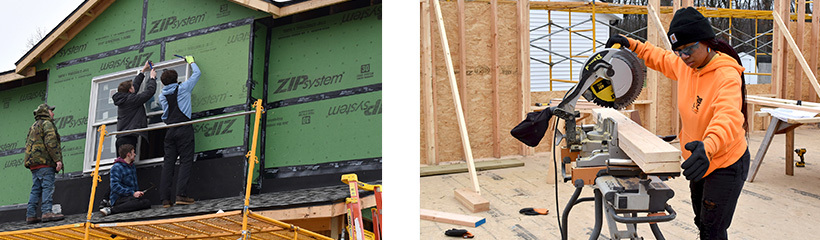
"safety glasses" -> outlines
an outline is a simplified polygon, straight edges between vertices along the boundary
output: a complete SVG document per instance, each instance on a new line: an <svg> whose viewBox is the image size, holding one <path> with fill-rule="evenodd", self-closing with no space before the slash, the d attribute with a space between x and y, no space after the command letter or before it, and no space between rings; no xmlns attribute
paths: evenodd
<svg viewBox="0 0 820 240"><path fill-rule="evenodd" d="M691 56L692 52L698 47L699 43L700 42L694 42L696 43L692 45L684 48L680 50L676 50L674 51L677 56L682 57L685 55L688 57Z"/></svg>

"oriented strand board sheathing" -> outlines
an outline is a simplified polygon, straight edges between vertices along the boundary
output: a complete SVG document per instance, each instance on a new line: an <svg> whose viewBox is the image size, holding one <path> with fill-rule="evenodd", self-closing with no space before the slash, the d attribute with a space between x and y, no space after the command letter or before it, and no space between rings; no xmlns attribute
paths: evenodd
<svg viewBox="0 0 820 240"><path fill-rule="evenodd" d="M515 3L504 3L499 0L498 7L498 44L499 72L499 85L500 127L499 125L501 148L501 156L515 155L519 155L522 144L510 135L509 131L514 127L522 120L518 112L521 107L522 103L520 99L520 72L516 63L519 61L520 56L518 48L520 39L516 36L519 36L516 9Z"/></svg>
<svg viewBox="0 0 820 240"><path fill-rule="evenodd" d="M467 118L466 120L474 158L480 158L493 157L493 120L492 93L493 89L492 80L492 53L491 42L492 34L480 34L491 32L491 12L489 3L474 3L465 6L465 51L469 57L466 58L466 73L467 93L460 93L466 98L463 103Z"/></svg>
<svg viewBox="0 0 820 240"><path fill-rule="evenodd" d="M489 2L466 2L465 9L467 59L466 60L467 90L463 94L468 98L463 103L473 154L476 159L491 158L493 153L492 88L492 60L491 45L490 6ZM515 3L499 3L498 27L499 91L500 124L499 122L501 156L520 155L521 144L509 135L509 131L522 120L517 112L521 107L519 77L519 71L516 63L519 58L518 48L519 42L518 36L516 7ZM440 56L443 51L440 39L434 37L432 43L432 53L436 55L433 65L435 84L433 91L435 108L438 162L459 161L464 160L463 151L444 59ZM443 18L452 56L458 56L460 49L458 43L458 24L457 4L453 2L441 2ZM431 29L431 36L439 36L440 29L434 25ZM431 164L428 160L421 164ZM453 66L458 71L459 65ZM459 79L458 84L465 82ZM427 116L421 116L422 121ZM422 151L423 156L427 152Z"/></svg>

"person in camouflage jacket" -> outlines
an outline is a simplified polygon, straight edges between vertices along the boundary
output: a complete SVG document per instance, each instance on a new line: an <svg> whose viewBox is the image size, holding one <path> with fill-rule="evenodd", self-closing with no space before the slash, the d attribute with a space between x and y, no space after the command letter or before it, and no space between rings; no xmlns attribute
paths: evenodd
<svg viewBox="0 0 820 240"><path fill-rule="evenodd" d="M55 108L46 104L40 104L34 111L35 123L30 127L27 138L24 162L24 166L31 170L33 183L29 199L26 215L26 222L30 224L40 222L41 219L36 217L36 209L38 202L41 202L42 222L62 220L64 215L52 212L52 197L54 189L55 174L63 168L60 136L53 122L53 111Z"/></svg>

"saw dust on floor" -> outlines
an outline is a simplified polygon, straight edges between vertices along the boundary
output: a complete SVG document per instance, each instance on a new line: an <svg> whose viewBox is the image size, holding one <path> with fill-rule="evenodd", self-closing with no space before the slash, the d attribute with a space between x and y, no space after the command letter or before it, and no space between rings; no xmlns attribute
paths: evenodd
<svg viewBox="0 0 820 240"><path fill-rule="evenodd" d="M477 172L481 189L481 195L490 202L490 211L471 213L454 198L454 189L472 189L472 183L468 173L421 177L420 182L420 208L482 217L486 218L486 223L475 228L424 220L420 222L421 239L456 239L444 235L445 231L452 228L466 229L475 235L475 239L561 239L557 220L555 187L558 187L558 204L562 210L575 189L570 183L559 180L558 185L554 184L551 156L548 152L520 159L526 166ZM794 176L785 176L785 134L775 135L754 182L745 184L731 226L728 230L731 239L817 239L820 231L820 187L820 149L810 146L820 146L820 129L814 126L803 126L795 130L795 148L806 148L805 158L806 163L804 168L794 168ZM667 202L678 212L675 220L658 224L666 239L695 239L698 232L693 222L694 215L692 211L688 183L682 176L666 182L675 192L675 196ZM568 218L568 239L589 239L594 223L594 205L591 201L575 205ZM753 158L766 132L756 132L750 135L749 149ZM526 207L549 208L549 215L528 216L520 214L519 210ZM646 239L654 239L648 224L638 224L638 234ZM610 239L605 220L599 239ZM585 187L580 197L593 197L592 187ZM792 148L788 153L795 154L795 163L799 160ZM626 225L620 224L619 229L624 230Z"/></svg>

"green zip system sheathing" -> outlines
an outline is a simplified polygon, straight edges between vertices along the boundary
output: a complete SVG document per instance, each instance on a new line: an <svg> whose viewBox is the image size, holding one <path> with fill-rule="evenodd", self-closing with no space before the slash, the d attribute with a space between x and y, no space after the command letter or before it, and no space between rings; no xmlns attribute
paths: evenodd
<svg viewBox="0 0 820 240"><path fill-rule="evenodd" d="M381 36L381 5L341 13L321 18L273 28L269 75L266 155L265 168L326 163L338 161L381 158L381 111L382 107L381 86L382 79Z"/></svg>
<svg viewBox="0 0 820 240"><path fill-rule="evenodd" d="M30 174L22 165L26 131L33 121L32 111L43 100L56 107L55 122L61 135L66 176L82 176L85 161L93 158L94 152L87 152L88 133L90 98L93 78L140 68L147 59L158 63L175 59L174 55L193 55L203 74L192 94L192 118L197 119L245 110L249 97L266 99L265 138L263 163L265 168L326 164L366 159L381 164L381 4L269 28L254 21L271 16L266 13L252 10L228 1L216 0L181 1L169 0L121 0L115 2L66 44L61 50L45 63L36 63L36 69L47 72L48 81L0 91L0 102L4 119L0 125L5 130L0 133L0 176L21 180L30 179ZM234 117L216 121L194 124L198 160L244 156L249 141L245 131L248 123L246 117ZM0 206L26 203L30 184L9 182L0 186L7 191L0 196ZM92 101L108 105L114 88L96 90L101 95ZM114 154L112 137L103 150ZM161 139L150 144L161 144Z"/></svg>

